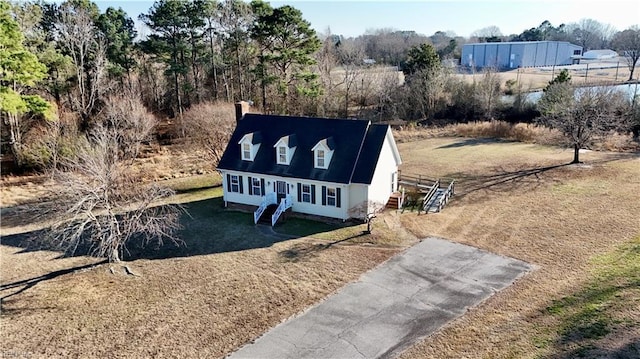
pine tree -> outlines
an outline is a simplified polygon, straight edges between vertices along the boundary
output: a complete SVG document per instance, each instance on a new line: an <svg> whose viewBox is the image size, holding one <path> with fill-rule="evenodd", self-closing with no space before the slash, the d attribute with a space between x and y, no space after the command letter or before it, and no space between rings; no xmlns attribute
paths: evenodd
<svg viewBox="0 0 640 359"><path fill-rule="evenodd" d="M273 9L269 4L259 0L255 0L251 3L256 19L252 32L252 36L260 45L259 63L255 71L261 80L263 89L263 106L266 107L266 85L272 82L277 83L277 91L283 99L279 107L283 113L288 114L290 110L290 91L293 87L301 94L305 96L316 96L318 92L315 82L317 75L309 71L309 66L315 64L314 53L320 48L321 44L309 22L303 19L302 14L299 10L287 5ZM268 66L273 72L273 77L269 76Z"/></svg>
<svg viewBox="0 0 640 359"><path fill-rule="evenodd" d="M10 14L10 4L3 0L0 3L0 116L6 117L9 128L12 151L19 167L23 164L22 147L22 130L21 118L26 113L31 113L41 115L48 119L53 119L55 115L51 104L41 97L34 94L29 94L31 88L35 86L37 82L45 78L47 73L46 67L38 61L37 57L24 46L24 38L17 23Z"/></svg>

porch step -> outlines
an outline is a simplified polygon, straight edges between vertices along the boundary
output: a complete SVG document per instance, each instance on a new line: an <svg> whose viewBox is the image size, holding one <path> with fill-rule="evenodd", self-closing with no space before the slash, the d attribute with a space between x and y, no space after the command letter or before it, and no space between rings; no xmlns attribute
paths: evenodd
<svg viewBox="0 0 640 359"><path fill-rule="evenodd" d="M401 193L397 192L395 192L390 195L390 196L387 203L386 204L385 208L394 209L399 209L399 203L401 195Z"/></svg>
<svg viewBox="0 0 640 359"><path fill-rule="evenodd" d="M276 211L278 207L278 205L277 204L273 204L266 207L259 220L258 219L258 223L265 224L271 226L271 220L272 216Z"/></svg>

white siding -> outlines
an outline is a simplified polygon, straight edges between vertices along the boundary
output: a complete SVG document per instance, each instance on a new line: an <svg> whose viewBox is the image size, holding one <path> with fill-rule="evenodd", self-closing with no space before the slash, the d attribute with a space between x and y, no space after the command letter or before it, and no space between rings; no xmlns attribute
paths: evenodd
<svg viewBox="0 0 640 359"><path fill-rule="evenodd" d="M223 198L225 202L231 202L259 206L262 200L261 196L255 195L249 195L248 182L248 177L265 178L266 183L266 177L259 175L254 175L249 173L245 173L228 171L221 172L223 179ZM229 190L229 185L227 182L227 174L232 175L237 175L242 176L242 181L243 193L231 192ZM270 192L268 187L265 182L265 192Z"/></svg>
<svg viewBox="0 0 640 359"><path fill-rule="evenodd" d="M349 185L341 184L295 179L296 186L295 191L292 197L293 199L293 211L303 213L341 219L345 220L349 218L348 211ZM326 205L322 206L322 186L337 188L340 188L341 196L340 200L341 204L340 208ZM315 204L304 202L299 202L297 192L297 183L315 185Z"/></svg>
<svg viewBox="0 0 640 359"><path fill-rule="evenodd" d="M388 132L383 145L373 177L372 182L368 189L367 198L369 202L378 202L384 204L388 201L389 197L392 192L391 188L392 184L392 174L398 170L398 166L392 148L392 135Z"/></svg>
<svg viewBox="0 0 640 359"><path fill-rule="evenodd" d="M289 194L293 201L292 211L303 213L341 219L345 220L349 218L348 212L349 198L349 185L341 184L304 180L281 177L231 171L221 171L223 179L223 195L224 201L243 204L259 206L262 200L262 196L253 195L249 195L248 186L248 177L261 178L265 179L265 193L269 193L274 192L274 185L276 181L285 181L289 186ZM340 188L340 208L326 205L322 205L322 186ZM298 183L303 184L315 185L315 204L298 201L297 187ZM227 174L232 175L238 175L242 176L243 184L243 193L229 192L229 187L227 183Z"/></svg>
<svg viewBox="0 0 640 359"><path fill-rule="evenodd" d="M371 185L361 184L341 184L256 174L230 171L221 171L223 179L223 194L225 202L231 202L250 205L259 206L263 196L249 195L248 186L248 177L265 179L265 193L275 192L274 185L276 181L285 181L289 186L289 193L293 202L292 210L295 212L341 219L345 220L351 217L350 209L360 206L364 203L378 202L382 204L386 203L392 191L392 174L397 172L400 159L395 157L394 149L395 143L390 129L385 138L374 174ZM340 188L340 207L324 205L322 203L322 186ZM298 201L298 184L304 184L315 185L315 204ZM227 174L242 176L243 184L243 194L228 191Z"/></svg>
<svg viewBox="0 0 640 359"><path fill-rule="evenodd" d="M368 185L362 184L354 184L349 185L349 195L348 200L349 198L348 207L350 211L353 207L361 206L366 203L367 203L367 199ZM351 217L357 216L353 213L351 213ZM364 213L362 213L362 217L364 217Z"/></svg>

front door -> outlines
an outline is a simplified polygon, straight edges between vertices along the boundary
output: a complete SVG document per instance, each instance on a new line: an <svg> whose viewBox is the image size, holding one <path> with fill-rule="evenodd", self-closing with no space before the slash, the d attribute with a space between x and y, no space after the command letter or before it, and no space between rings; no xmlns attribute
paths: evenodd
<svg viewBox="0 0 640 359"><path fill-rule="evenodd" d="M287 183L283 181L276 181L276 186L277 200L279 204L281 200L281 199L286 197L287 191Z"/></svg>

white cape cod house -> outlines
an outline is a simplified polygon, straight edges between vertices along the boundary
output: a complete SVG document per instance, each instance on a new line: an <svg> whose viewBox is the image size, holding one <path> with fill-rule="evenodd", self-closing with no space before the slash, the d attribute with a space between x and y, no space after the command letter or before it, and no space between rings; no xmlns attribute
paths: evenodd
<svg viewBox="0 0 640 359"><path fill-rule="evenodd" d="M398 169L401 159L390 127L360 120L298 117L251 114L244 114L239 120L217 168L222 175L225 206L232 203L258 207L253 217L255 222L269 214L270 221L273 226L282 212L289 209L295 212L344 220L354 217L363 217L373 204L385 204L392 193L397 190Z"/></svg>

